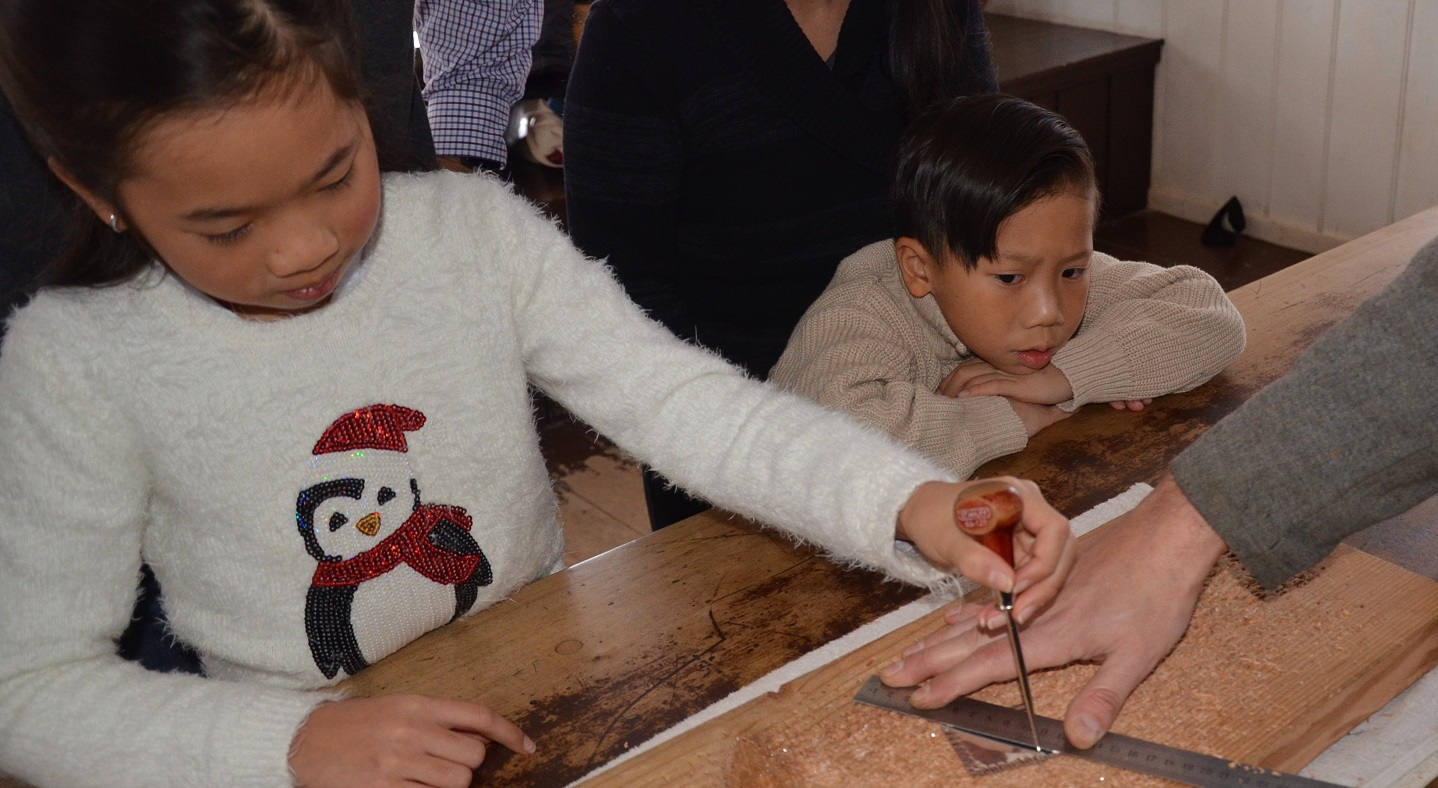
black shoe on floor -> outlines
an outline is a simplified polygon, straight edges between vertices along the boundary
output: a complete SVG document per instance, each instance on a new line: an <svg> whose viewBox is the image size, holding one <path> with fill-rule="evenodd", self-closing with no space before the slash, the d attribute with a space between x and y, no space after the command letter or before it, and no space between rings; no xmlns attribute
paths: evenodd
<svg viewBox="0 0 1438 788"><path fill-rule="evenodd" d="M1246 227L1246 221L1241 204L1235 195L1225 203L1214 216L1201 235L1201 241L1204 245L1213 246L1232 246L1236 241L1237 237ZM1223 227L1226 218L1229 228Z"/></svg>

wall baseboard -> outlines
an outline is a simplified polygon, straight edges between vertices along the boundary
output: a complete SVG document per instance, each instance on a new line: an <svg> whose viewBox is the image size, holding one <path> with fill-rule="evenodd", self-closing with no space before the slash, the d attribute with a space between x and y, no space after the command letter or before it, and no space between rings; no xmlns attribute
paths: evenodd
<svg viewBox="0 0 1438 788"><path fill-rule="evenodd" d="M1257 215L1245 208L1246 227L1244 235L1273 244L1314 254L1323 252L1347 242L1353 238L1327 235L1307 227L1298 226L1264 215ZM1223 204L1201 196L1162 189L1155 187L1150 189L1148 203L1149 209L1201 224L1207 224Z"/></svg>

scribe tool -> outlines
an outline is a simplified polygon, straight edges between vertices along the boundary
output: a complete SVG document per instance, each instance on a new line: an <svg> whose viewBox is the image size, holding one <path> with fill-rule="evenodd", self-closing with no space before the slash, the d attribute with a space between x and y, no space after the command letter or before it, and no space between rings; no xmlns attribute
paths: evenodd
<svg viewBox="0 0 1438 788"><path fill-rule="evenodd" d="M954 519L959 528L968 535L1015 567L1013 530L1022 518L1022 501L1018 492L1011 484L997 480L986 480L968 486L954 503ZM1046 752L1040 743L1029 679L1020 641L1018 626L1013 616L1014 593L995 590L995 597L999 608L1005 613L1008 637L1015 660L1019 687L1036 752Z"/></svg>

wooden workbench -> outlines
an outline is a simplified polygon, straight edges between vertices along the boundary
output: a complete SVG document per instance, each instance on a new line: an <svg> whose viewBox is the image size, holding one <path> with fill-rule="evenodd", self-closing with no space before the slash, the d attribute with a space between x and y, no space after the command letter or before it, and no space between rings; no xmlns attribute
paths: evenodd
<svg viewBox="0 0 1438 788"><path fill-rule="evenodd" d="M485 702L521 726L540 745L538 754L521 759L497 748L476 775L479 783L562 786L761 676L917 597L917 592L862 572L845 571L747 522L708 512L536 582L505 602L425 636L346 682L354 693L422 692ZM1181 448L1268 382L1278 378L1313 340L1394 278L1421 245L1438 234L1438 209L1432 209L1246 286L1232 294L1248 323L1249 347L1230 369L1194 392L1162 398L1142 414L1125 414L1094 405L1039 434L1023 452L987 465L980 473L1013 473L1038 480L1051 502L1070 516L1081 513L1138 481L1152 480ZM1362 552L1437 580L1438 506L1431 502L1349 541ZM1432 665L1438 651L1431 645L1395 655L1360 684L1361 701L1332 708L1328 728L1346 730ZM607 775L608 783L707 781L684 761L665 761L667 744ZM1385 646L1377 632L1372 651Z"/></svg>
<svg viewBox="0 0 1438 788"><path fill-rule="evenodd" d="M521 759L497 750L478 772L477 781L521 785L561 785L584 774L750 682L833 639L917 597L918 593L862 572L844 571L780 536L722 514L708 512L534 583L506 602L420 639L347 682L350 690L364 694L414 691L484 701L521 726L539 743L539 754ZM1162 398L1140 415L1093 405L1039 434L1022 453L989 464L980 473L1011 473L1035 479L1055 506L1072 517L1140 481L1153 481L1173 455L1264 385L1279 377L1316 338L1395 277L1421 245L1438 234L1438 209L1433 209L1286 269L1230 294L1248 322L1248 349L1226 372L1192 392ZM1396 524L1393 538L1376 537L1362 549L1401 564L1414 562L1401 534L1432 526L1422 507ZM1373 696L1360 708L1334 710L1338 725L1352 725L1387 698ZM1402 667L1409 680L1428 668L1426 657ZM1401 686L1380 691L1390 698Z"/></svg>

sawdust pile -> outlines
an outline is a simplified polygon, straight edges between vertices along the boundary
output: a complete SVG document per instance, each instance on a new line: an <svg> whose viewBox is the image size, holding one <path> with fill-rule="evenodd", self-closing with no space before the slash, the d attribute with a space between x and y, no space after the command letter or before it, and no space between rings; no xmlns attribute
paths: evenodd
<svg viewBox="0 0 1438 788"><path fill-rule="evenodd" d="M1265 754L1254 748L1283 736L1295 720L1283 707L1304 708L1304 696L1330 689L1311 677L1321 675L1322 664L1351 658L1347 651L1361 648L1360 628L1366 616L1342 595L1343 572L1308 575L1277 593L1261 591L1234 561L1226 561L1211 576L1186 635L1177 648L1131 698L1114 727L1115 732L1241 762L1254 762ZM1162 780L1074 758L1056 757L980 777L970 776L934 722L841 700L810 709L781 695L775 701L793 706L777 715L783 722L737 740L727 781L736 786L974 785L989 788L1028 788L1035 785L1144 786L1170 784ZM1035 673L1031 679L1038 714L1061 719L1068 702L1098 669L1094 665L1077 665ZM1014 682L976 692L979 699L1012 707L1021 704Z"/></svg>

